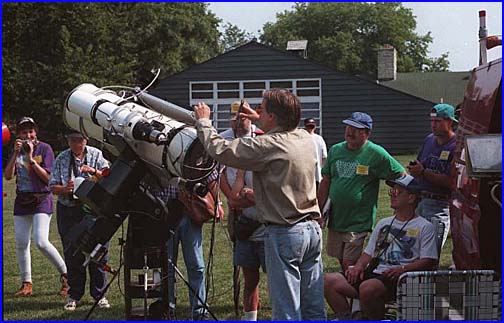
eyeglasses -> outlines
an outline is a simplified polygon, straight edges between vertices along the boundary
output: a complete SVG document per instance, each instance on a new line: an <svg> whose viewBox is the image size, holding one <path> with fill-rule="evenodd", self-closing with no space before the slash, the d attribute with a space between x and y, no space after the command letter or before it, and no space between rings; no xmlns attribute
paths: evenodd
<svg viewBox="0 0 504 323"><path fill-rule="evenodd" d="M390 188L388 192L389 196L397 197L398 196L402 193L405 192L407 193L407 191L402 191L398 189L394 188Z"/></svg>

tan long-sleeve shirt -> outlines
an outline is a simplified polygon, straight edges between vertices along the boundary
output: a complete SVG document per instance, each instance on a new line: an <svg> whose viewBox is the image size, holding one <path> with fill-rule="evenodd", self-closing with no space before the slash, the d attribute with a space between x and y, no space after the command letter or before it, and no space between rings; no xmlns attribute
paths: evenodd
<svg viewBox="0 0 504 323"><path fill-rule="evenodd" d="M310 134L302 129L287 131L277 128L270 131L264 135L252 138L238 138L232 141L226 140L219 136L208 118L204 118L196 122L199 138L211 157L225 165L240 169L253 171L253 187L259 221L272 224L291 225L308 216L315 218L321 217L317 203L314 173L316 162L314 147Z"/></svg>

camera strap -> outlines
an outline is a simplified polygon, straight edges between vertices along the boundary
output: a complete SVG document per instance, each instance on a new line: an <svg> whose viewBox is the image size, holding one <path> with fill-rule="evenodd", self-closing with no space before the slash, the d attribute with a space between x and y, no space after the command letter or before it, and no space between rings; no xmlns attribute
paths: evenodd
<svg viewBox="0 0 504 323"><path fill-rule="evenodd" d="M74 154L70 149L70 155L69 172L70 179L72 176L72 173L74 177L78 177L79 174L80 176L80 171L77 167ZM83 155L82 161L83 165L87 165L87 151L85 151Z"/></svg>

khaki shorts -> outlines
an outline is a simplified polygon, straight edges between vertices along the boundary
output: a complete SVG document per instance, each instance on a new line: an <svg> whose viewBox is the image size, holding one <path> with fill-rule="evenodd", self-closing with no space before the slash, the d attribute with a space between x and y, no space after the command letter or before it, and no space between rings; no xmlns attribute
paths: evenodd
<svg viewBox="0 0 504 323"><path fill-rule="evenodd" d="M357 261L363 252L363 248L364 242L369 232L340 232L332 230L328 230L327 246L326 247L328 256L337 258L340 260L346 260Z"/></svg>

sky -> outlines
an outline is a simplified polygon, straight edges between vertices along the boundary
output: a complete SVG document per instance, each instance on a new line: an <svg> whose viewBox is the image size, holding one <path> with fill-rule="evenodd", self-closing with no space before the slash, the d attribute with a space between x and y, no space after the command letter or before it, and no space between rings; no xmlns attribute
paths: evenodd
<svg viewBox="0 0 504 323"><path fill-rule="evenodd" d="M411 9L416 17L417 24L416 33L423 35L430 31L433 41L429 48L429 57L438 57L444 53L449 52L450 71L468 71L478 65L479 55L478 33L479 27L478 10L487 10L487 18L486 23L489 35L502 35L502 3L498 2L424 2L403 2L404 6ZM210 2L209 9L225 23L229 22L237 26L241 29L259 36L265 23L276 21L276 14L292 8L295 2ZM502 57L502 47L499 46L488 51L488 61Z"/></svg>

